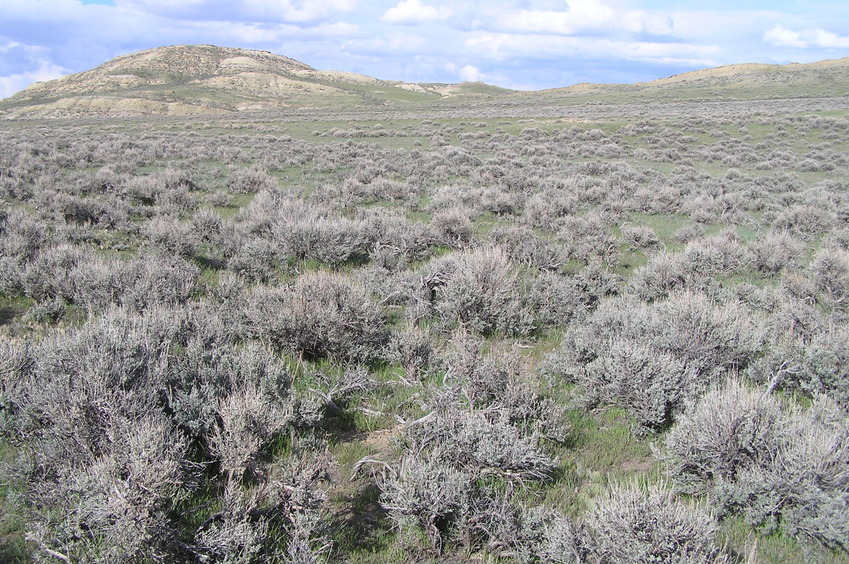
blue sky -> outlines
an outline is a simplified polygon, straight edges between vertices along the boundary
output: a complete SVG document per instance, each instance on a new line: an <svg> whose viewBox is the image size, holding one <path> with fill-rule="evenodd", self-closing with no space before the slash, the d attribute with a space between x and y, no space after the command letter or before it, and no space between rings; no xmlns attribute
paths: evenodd
<svg viewBox="0 0 849 564"><path fill-rule="evenodd" d="M0 97L8 96L34 82L87 70L114 57L156 46L199 43L267 50L295 58L318 69L353 71L384 79L417 82L456 82L476 80L516 89L539 89L566 86L583 82L626 83L650 80L701 68L747 62L775 63L808 62L849 56L849 3L844 0L771 2L718 0L700 3L669 0L182 0L0 0Z"/></svg>

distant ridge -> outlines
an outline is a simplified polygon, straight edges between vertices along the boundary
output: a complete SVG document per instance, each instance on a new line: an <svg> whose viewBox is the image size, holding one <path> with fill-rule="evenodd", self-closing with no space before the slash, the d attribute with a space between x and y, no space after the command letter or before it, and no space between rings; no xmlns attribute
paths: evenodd
<svg viewBox="0 0 849 564"><path fill-rule="evenodd" d="M94 115L167 115L222 114L244 111L277 111L296 109L373 107L389 103L424 102L453 95L492 96L511 92L497 87L478 89L461 85L421 85L381 80L356 73L318 70L291 58L264 51L203 45L181 45L156 48L115 58L91 70L36 84L0 102L0 113L8 117L64 117Z"/></svg>
<svg viewBox="0 0 849 564"><path fill-rule="evenodd" d="M532 93L538 95L544 92L550 96L568 99L624 100L638 101L642 98L653 101L760 100L791 98L822 98L849 97L849 57L804 64L794 63L785 65L769 64L737 64L692 71L652 81L632 84L582 84Z"/></svg>
<svg viewBox="0 0 849 564"><path fill-rule="evenodd" d="M32 86L0 102L0 116L7 119L88 116L207 115L246 112L286 112L330 109L351 111L384 107L399 109L442 104L459 105L490 100L517 106L522 104L639 103L647 101L738 100L796 98L832 98L849 96L849 58L806 64L773 65L743 64L693 71L650 82L626 85L584 84L535 92L517 92L481 83L441 84L417 84L383 80L350 72L317 70L302 62L265 51L203 45L180 45L156 48L115 58L93 69Z"/></svg>

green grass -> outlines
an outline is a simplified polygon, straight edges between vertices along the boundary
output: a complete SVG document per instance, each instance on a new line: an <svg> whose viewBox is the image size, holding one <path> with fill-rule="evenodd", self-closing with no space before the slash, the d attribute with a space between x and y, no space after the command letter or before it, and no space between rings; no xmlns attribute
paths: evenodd
<svg viewBox="0 0 849 564"><path fill-rule="evenodd" d="M571 441L555 451L561 461L560 469L551 488L545 491L545 502L575 517L583 513L591 504L593 498L602 493L612 484L617 484L632 480L645 481L656 481L661 479L660 469L652 454L651 445L657 436L638 437L633 434L635 423L622 408L610 407L588 413L582 409L573 409L568 412L568 419L571 425Z"/></svg>
<svg viewBox="0 0 849 564"><path fill-rule="evenodd" d="M816 546L801 546L796 540L781 533L763 534L753 530L742 518L728 518L722 522L719 530L718 541L744 560L751 556L754 564L782 564L815 562L819 564L846 564L849 560L849 555L841 554Z"/></svg>
<svg viewBox="0 0 849 564"><path fill-rule="evenodd" d="M11 564L28 562L32 559L25 539L26 525L25 521L21 514L24 509L21 505L23 501L17 497L22 486L8 481L8 473L0 479L0 561ZM11 463L16 455L17 450L0 438L0 465L4 466Z"/></svg>
<svg viewBox="0 0 849 564"><path fill-rule="evenodd" d="M683 245L676 237L677 233L683 228L694 223L689 217L681 215L663 214L631 213L630 223L637 225L644 225L652 229L655 233L662 246L669 251L675 251L683 249Z"/></svg>

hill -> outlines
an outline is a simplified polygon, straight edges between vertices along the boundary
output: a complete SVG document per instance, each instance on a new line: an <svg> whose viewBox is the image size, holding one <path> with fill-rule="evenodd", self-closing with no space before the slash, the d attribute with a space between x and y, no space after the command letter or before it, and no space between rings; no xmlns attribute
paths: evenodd
<svg viewBox="0 0 849 564"><path fill-rule="evenodd" d="M318 70L296 60L269 52L204 45L183 45L158 48L118 57L92 70L33 85L8 99L0 100L0 117L17 118L96 116L227 114L238 112L309 112L318 110L351 111L385 108L389 109L467 107L496 100L502 109L584 104L635 104L689 101L768 100L791 98L836 98L849 96L849 58L806 64L774 65L746 64L699 70L645 83L629 84L585 84L534 92L517 92L481 83L443 84L417 84L383 80L349 72Z"/></svg>
<svg viewBox="0 0 849 564"><path fill-rule="evenodd" d="M0 102L0 113L8 117L68 117L82 115L136 115L143 114L166 115L223 114L242 111L263 111L371 107L394 103L425 102L457 94L477 97L498 95L511 92L497 87L477 88L465 85L421 85L383 80L348 72L318 70L291 58L263 51L202 45L183 45L157 48L116 58L91 70L36 84Z"/></svg>
<svg viewBox="0 0 849 564"><path fill-rule="evenodd" d="M849 96L849 58L805 64L770 65L766 64L738 64L693 71L653 81L633 84L584 84L523 94L533 99L571 103L591 102L600 103L625 103L689 101L771 100L807 98L835 98Z"/></svg>

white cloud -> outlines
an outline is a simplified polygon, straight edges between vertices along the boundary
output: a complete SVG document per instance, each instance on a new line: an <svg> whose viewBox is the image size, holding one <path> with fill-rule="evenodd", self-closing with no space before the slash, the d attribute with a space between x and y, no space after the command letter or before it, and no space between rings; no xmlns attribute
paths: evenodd
<svg viewBox="0 0 849 564"><path fill-rule="evenodd" d="M283 0L275 2L269 2L265 0L245 0L244 2L247 13L261 19L272 18L280 18L285 21L298 22L312 22L322 20L342 12L349 12L356 7L356 0Z"/></svg>
<svg viewBox="0 0 849 564"><path fill-rule="evenodd" d="M778 25L764 34L764 41L777 46L803 48L807 46L806 42L802 41L799 33L787 29L780 25Z"/></svg>
<svg viewBox="0 0 849 564"><path fill-rule="evenodd" d="M477 82L482 80L482 74L480 69L472 65L466 65L460 69L460 77L462 81L473 82Z"/></svg>
<svg viewBox="0 0 849 564"><path fill-rule="evenodd" d="M183 20L208 21L269 21L299 23L305 23L321 21L342 12L350 12L356 7L358 0L278 0L271 2L264 0L185 0L178 2L171 0L116 0L117 7L158 16Z"/></svg>
<svg viewBox="0 0 849 564"><path fill-rule="evenodd" d="M453 14L450 8L442 6L437 8L423 3L419 0L401 0L397 5L387 10L380 19L388 23L405 24L412 24L438 20L444 20L448 18Z"/></svg>
<svg viewBox="0 0 849 564"><path fill-rule="evenodd" d="M635 10L625 14L624 21L624 26L628 31L636 33L646 33L656 35L667 35L671 34L674 26L673 18L667 14L661 13L647 12L640 10Z"/></svg>
<svg viewBox="0 0 849 564"><path fill-rule="evenodd" d="M808 29L800 31L794 31L787 29L780 25L776 25L775 27L765 33L763 37L764 41L773 45L781 47L802 48L849 48L849 36L840 36L834 33L821 29Z"/></svg>
<svg viewBox="0 0 849 564"><path fill-rule="evenodd" d="M470 35L466 42L466 47L479 56L497 60L511 60L518 57L525 58L553 59L584 58L636 61L655 64L683 64L695 66L717 66L716 56L721 53L721 48L713 45L694 45L678 42L649 42L611 39L603 37L581 37L558 35L530 35L483 32L478 32Z"/></svg>
<svg viewBox="0 0 849 564"><path fill-rule="evenodd" d="M476 82L483 81L488 77L477 66L471 65L467 65L460 67L453 62L448 62L443 65L443 68L451 74L459 77L459 80L465 82Z"/></svg>
<svg viewBox="0 0 849 564"><path fill-rule="evenodd" d="M323 23L309 30L314 34L329 37L347 37L359 34L361 30L359 26L357 25L344 22L338 22L334 23Z"/></svg>
<svg viewBox="0 0 849 564"><path fill-rule="evenodd" d="M821 29L811 30L812 39L811 42L815 47L830 48L849 48L849 36L840 36L834 33Z"/></svg>
<svg viewBox="0 0 849 564"><path fill-rule="evenodd" d="M21 73L0 77L0 98L5 98L23 89L31 83L55 79L69 73L70 71L52 63L46 61L42 61L37 69Z"/></svg>
<svg viewBox="0 0 849 564"><path fill-rule="evenodd" d="M385 56L389 54L406 53L418 53L426 46L427 42L425 38L416 34L394 33L376 37L363 41L350 41L343 46L345 50L352 53L359 53L380 54Z"/></svg>
<svg viewBox="0 0 849 564"><path fill-rule="evenodd" d="M673 24L670 17L664 13L648 12L641 10L619 11L599 0L569 0L566 10L540 9L526 9L501 11L496 17L496 25L501 30L524 33L546 33L562 35L575 35L591 33L613 34L619 32L662 34L670 34Z"/></svg>

